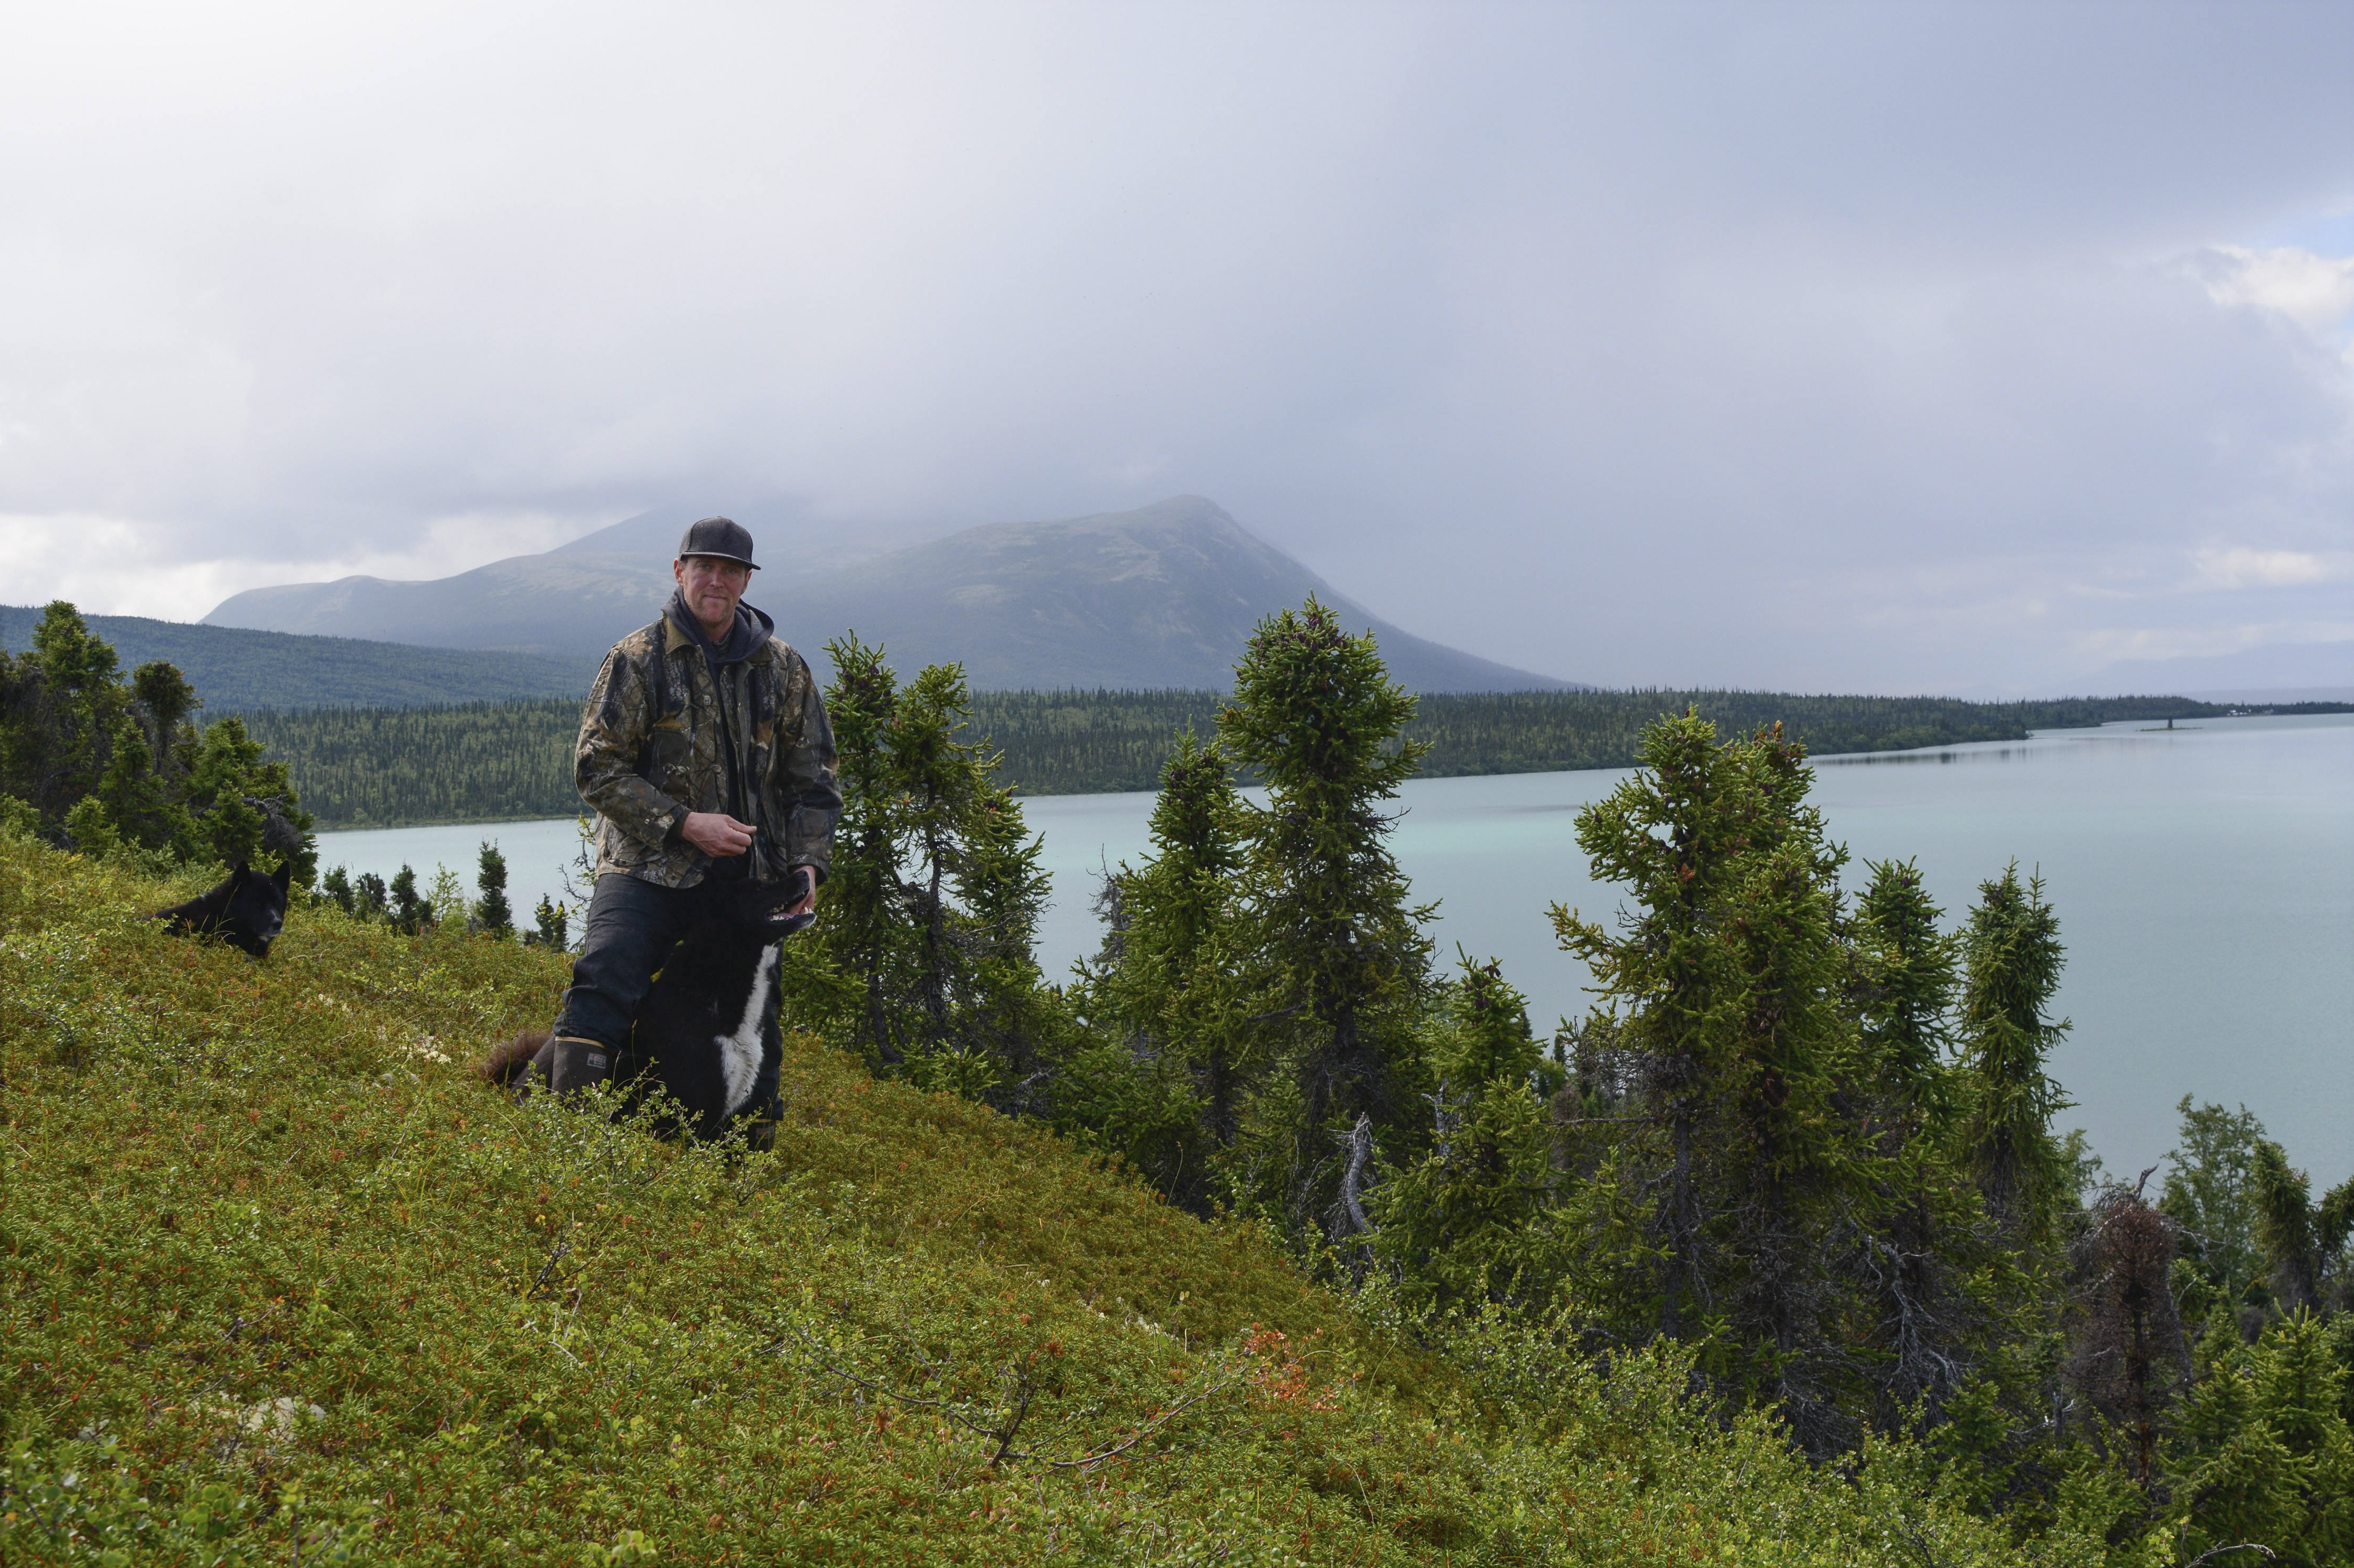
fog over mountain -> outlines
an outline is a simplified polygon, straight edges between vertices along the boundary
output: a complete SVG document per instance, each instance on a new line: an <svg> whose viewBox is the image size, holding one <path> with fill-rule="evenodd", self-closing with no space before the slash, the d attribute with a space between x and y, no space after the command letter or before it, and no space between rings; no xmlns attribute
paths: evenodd
<svg viewBox="0 0 2354 1568"><path fill-rule="evenodd" d="M746 599L777 618L779 632L823 668L822 641L848 629L885 649L904 673L930 662L960 662L976 688L1225 688L1257 620L1314 595L1337 608L1352 630L1372 630L1394 677L1413 690L1437 692L1555 689L1571 683L1490 662L1409 634L1346 599L1302 564L1251 535L1210 501L1180 496L1138 511L1049 522L985 525L844 565L804 566L841 556L804 531L748 516L764 567ZM592 656L654 615L673 587L668 566L691 509L647 513L547 553L514 557L436 582L391 582L367 577L252 590L229 598L205 618L209 624L467 649L511 649L543 656Z"/></svg>
<svg viewBox="0 0 2354 1568"><path fill-rule="evenodd" d="M0 75L0 599L186 620L242 590L348 577L435 580L557 547L671 501L792 524L828 568L985 524L1127 513L1179 493L1212 496L1264 541L1417 633L1514 667L1600 682L1903 692L2080 690L2116 662L2245 655L2255 674L2294 675L2311 648L2354 641L2354 8L2340 0L1922 0L1922 4L1142 0L695 5L173 6L16 7ZM582 566L566 591L616 607L631 590ZM522 614L491 574L477 609Z"/></svg>

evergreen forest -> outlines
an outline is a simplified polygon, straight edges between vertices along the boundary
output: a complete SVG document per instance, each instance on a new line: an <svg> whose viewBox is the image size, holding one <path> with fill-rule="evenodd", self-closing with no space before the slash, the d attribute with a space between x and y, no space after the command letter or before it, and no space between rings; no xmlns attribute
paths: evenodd
<svg viewBox="0 0 2354 1568"><path fill-rule="evenodd" d="M1376 649L1314 600L1263 620L1225 694L1163 740L1150 856L1105 875L1101 948L1068 984L1047 980L1033 948L1046 887L998 727L952 664L899 678L877 647L830 643L844 810L816 925L782 948L788 1117L772 1154L679 1149L539 1097L516 1107L463 1082L463 1057L548 1015L562 980L560 926L519 941L497 862L402 911L330 875L265 965L163 938L131 914L217 871L196 830L221 808L190 780L209 735L170 726L62 612L31 664L12 665L0 915L0 1150L24 1179L0 1190L0 1547L15 1561L1082 1561L2345 1564L2354 1552L2354 1180L2322 1192L2247 1111L2183 1100L2174 1150L2147 1172L2106 1172L2066 1128L2067 1093L2049 1074L2065 926L2032 873L1993 863L1967 908L1938 908L1908 862L1856 863L1824 832L1799 721L1691 701L1636 721L1628 778L1578 817L1579 845L1632 910L1610 925L1556 906L1552 927L1596 980L1591 1012L1541 1033L1500 965L1474 953L1442 961L1387 844L1394 794L1447 745L1438 705L1392 683ZM98 734L115 750L69 778L55 737ZM1895 711L1824 703L1818 722L1882 722ZM1502 738L1519 698L1452 732ZM150 833L127 804L154 797L181 814ZM117 759L154 790L105 792Z"/></svg>
<svg viewBox="0 0 2354 1568"><path fill-rule="evenodd" d="M1818 756L2025 737L2031 729L2214 716L2227 708L2168 696L1976 705L1951 699L1805 696L1768 693L1639 691L1422 695L1402 735L1421 747L1416 771L1425 777L1633 767L1647 726L1662 715L1693 710L1731 734L1777 722ZM570 762L579 718L577 699L539 700L447 705L245 711L243 720L271 758L287 763L322 827L343 828L543 819L578 811ZM1225 697L1214 692L968 692L969 730L1003 756L999 776L1021 795L1155 789L1185 727L1207 734Z"/></svg>

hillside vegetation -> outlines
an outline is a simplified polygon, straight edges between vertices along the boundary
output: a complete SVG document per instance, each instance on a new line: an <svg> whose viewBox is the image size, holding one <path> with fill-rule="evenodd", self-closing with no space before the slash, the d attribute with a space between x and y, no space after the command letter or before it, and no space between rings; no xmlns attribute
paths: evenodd
<svg viewBox="0 0 2354 1568"><path fill-rule="evenodd" d="M773 1150L665 1147L578 1106L517 1107L466 1082L464 1058L555 1008L566 912L544 904L523 942L490 845L477 880L311 876L315 846L295 784L234 718L196 730L178 671L120 662L65 605L0 670L0 1547L5 1561L828 1561L2047 1562L2172 1568L2257 1550L2285 1568L2336 1568L2354 1556L2354 1180L2319 1194L2252 1114L2185 1100L2162 1191L2105 1178L2061 1121L2062 921L2033 873L1994 863L1965 907L1940 909L1910 861L1851 863L1814 804L1806 746L1779 723L1729 736L1691 712L1648 725L1633 768L1576 820L1592 875L1626 890L1627 916L1606 924L1554 905L1553 934L1593 974L1597 1005L1546 1039L1497 961L1441 964L1390 842L1397 792L1434 750L1373 644L1314 599L1260 623L1214 727L1173 736L1142 857L1106 878L1102 947L1063 984L1040 971L1041 852L953 664L908 678L852 637L829 645L842 810L817 922L785 945L776 987L792 1038ZM305 890L267 964L168 939L142 916L250 855Z"/></svg>
<svg viewBox="0 0 2354 1568"><path fill-rule="evenodd" d="M1417 765L1422 777L1632 767L1645 726L1690 705L1730 735L1779 720L1817 756L2026 737L2031 729L2219 715L2226 708L2172 696L1976 705L1953 699L1807 696L1783 693L1666 691L1424 694L1405 735L1430 747ZM570 769L580 705L576 698L505 703L247 713L245 722L271 758L287 762L307 805L323 827L387 827L437 822L509 821L569 815L580 809ZM1211 735L1225 693L1186 692L972 692L965 736L1002 750L1002 776L1025 796L1155 789L1182 729Z"/></svg>
<svg viewBox="0 0 2354 1568"><path fill-rule="evenodd" d="M265 962L165 936L140 914L194 890L16 839L0 851L0 1562L302 1563L969 1562L1973 1563L2081 1561L2064 1539L2014 1555L1996 1531L1931 1500L1918 1456L1878 1447L1854 1478L1807 1469L1761 1415L1720 1423L1684 1403L1677 1352L1629 1355L1604 1373L1538 1334L1469 1325L1445 1366L1388 1337L1284 1263L1255 1226L1196 1221L1042 1130L953 1096L871 1079L855 1061L796 1036L787 1050L787 1126L769 1156L689 1150L542 1101L516 1109L464 1074L470 1053L553 1012L566 969L559 956L440 929L411 938L312 904Z"/></svg>

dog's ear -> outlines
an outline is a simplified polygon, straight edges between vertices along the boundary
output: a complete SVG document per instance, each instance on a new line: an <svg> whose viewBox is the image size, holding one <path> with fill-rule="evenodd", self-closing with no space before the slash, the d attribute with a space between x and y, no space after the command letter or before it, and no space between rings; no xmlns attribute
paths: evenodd
<svg viewBox="0 0 2354 1568"><path fill-rule="evenodd" d="M270 879L275 885L281 895L288 893L291 884L291 862L281 864L278 873Z"/></svg>
<svg viewBox="0 0 2354 1568"><path fill-rule="evenodd" d="M250 863L243 859L234 864L227 885L232 888L242 885L251 877Z"/></svg>

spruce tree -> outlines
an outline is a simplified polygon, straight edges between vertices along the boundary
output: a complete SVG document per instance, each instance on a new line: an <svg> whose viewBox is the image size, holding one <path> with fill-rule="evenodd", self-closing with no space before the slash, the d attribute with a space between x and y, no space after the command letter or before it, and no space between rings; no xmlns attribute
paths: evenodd
<svg viewBox="0 0 2354 1568"><path fill-rule="evenodd" d="M880 651L847 636L828 644L837 674L827 699L837 743L844 809L814 943L796 945L786 982L800 1007L875 1070L1014 1108L1034 1109L1060 1022L1057 1001L1035 967L1033 939L1049 885L1018 803L994 776L1000 760L982 742L965 738L971 700L958 665L928 666L902 688Z"/></svg>
<svg viewBox="0 0 2354 1568"><path fill-rule="evenodd" d="M1670 1145L1657 1231L1661 1251L1660 1328L1680 1336L1723 1292L1709 1255L1723 1243L1714 1184L1762 1176L1774 1188L1821 1156L1831 1075L1852 1063L1852 1032L1831 1004L1845 961L1836 944L1833 882L1843 853L1824 842L1819 813L1803 804L1808 780L1801 748L1773 732L1719 747L1713 726L1691 713L1656 724L1645 736L1642 770L1579 815L1579 839L1598 878L1626 885L1637 913L1617 931L1555 905L1553 916L1564 948L1585 960L1600 991L1625 1009L1619 1038L1646 1056L1649 1097Z"/></svg>
<svg viewBox="0 0 2354 1568"><path fill-rule="evenodd" d="M1267 1026L1248 1048L1266 1052L1267 1080L1243 1118L1255 1125L1238 1175L1246 1200L1297 1240L1354 1235L1357 1223L1341 1201L1345 1162L1363 1168L1356 1148L1365 1135L1418 1142L1421 1073L1414 1026L1427 987L1428 944L1386 840L1393 818L1384 810L1426 748L1401 738L1416 700L1389 679L1371 637L1345 633L1331 610L1314 599L1260 621L1237 668L1233 701L1217 716L1221 749L1268 789L1267 805L1246 811L1244 969L1252 1009L1241 1027Z"/></svg>
<svg viewBox="0 0 2354 1568"><path fill-rule="evenodd" d="M58 823L94 789L110 758L118 723L129 712L129 695L118 680L119 662L112 647L93 633L71 603L60 600L48 604L34 630L30 651L5 665L5 689L0 695L0 789L28 801L48 823ZM85 812L85 824L98 821Z"/></svg>
<svg viewBox="0 0 2354 1568"><path fill-rule="evenodd" d="M987 1061L970 1051L957 1020L972 954L960 939L964 935L952 897L966 860L963 830L981 803L983 779L957 738L965 723L966 705L960 672L955 666L928 666L902 694L888 730L890 777L897 809L895 825L906 869L901 901L914 931L904 985L916 1051L924 1057L923 1075L934 1084L974 1094L995 1076Z"/></svg>
<svg viewBox="0 0 2354 1568"><path fill-rule="evenodd" d="M2328 1192L2317 1206L2311 1202L2309 1179L2304 1171L2291 1168L2280 1145L2264 1139L2255 1143L2251 1182L2256 1236L2270 1269L2270 1284L2280 1312L2329 1313L2347 1305L2347 1245L2354 1225L2354 1178Z"/></svg>
<svg viewBox="0 0 2354 1568"><path fill-rule="evenodd" d="M1938 932L1939 909L1927 893L1917 869L1910 860L1866 863L1872 878L1857 904L1852 923L1857 959L1856 995L1870 1078L1881 1086L1892 1114L1915 1121L1941 1115L1947 1107L1945 1054L1949 1033L1947 1015L1956 988L1955 940Z"/></svg>
<svg viewBox="0 0 2354 1568"><path fill-rule="evenodd" d="M364 873L353 881L353 913L362 919L385 919L390 916L392 894L385 880L376 873ZM415 899L414 874L404 866L403 873L408 879L408 899Z"/></svg>
<svg viewBox="0 0 2354 1568"><path fill-rule="evenodd" d="M1445 1309L1494 1304L1529 1311L1548 1306L1566 1260L1545 1221L1559 1185L1545 1095L1557 1080L1531 1035L1523 999L1501 976L1497 963L1476 964L1465 954L1458 977L1444 990L1433 1021L1428 1063L1437 1086L1428 1097L1433 1123L1429 1150L1420 1160L1393 1171L1365 1202L1377 1225L1372 1247L1397 1273L1408 1301Z"/></svg>
<svg viewBox="0 0 2354 1568"><path fill-rule="evenodd" d="M434 924L434 913L430 902L419 894L414 869L404 863L392 880L388 889L390 900L389 917L394 927L404 935L414 936Z"/></svg>
<svg viewBox="0 0 2354 1568"><path fill-rule="evenodd" d="M1956 1098L1946 1052L1951 1038L1950 1010L1957 987L1958 941L1937 929L1940 913L1911 861L1868 863L1871 876L1850 923L1854 959L1852 991L1863 1055L1849 1108L1872 1149L1872 1202L1859 1206L1855 1247L1847 1266L1872 1307L1872 1328L1861 1338L1875 1393L1874 1421L1884 1431L1936 1422L2000 1331L1984 1281L2003 1261L1950 1157L1950 1127Z"/></svg>
<svg viewBox="0 0 2354 1568"><path fill-rule="evenodd" d="M103 808L108 821L126 841L153 851L174 850L184 844L194 832L193 820L175 801L166 782L157 769L146 733L135 718L126 714L119 721L107 762L91 795Z"/></svg>
<svg viewBox="0 0 2354 1568"><path fill-rule="evenodd" d="M184 746L193 748L195 736L187 723L188 717L202 703L177 666L158 660L139 666L133 673L130 688L141 712L153 753L154 768L160 775L173 772L175 752Z"/></svg>
<svg viewBox="0 0 2354 1568"><path fill-rule="evenodd" d="M265 852L275 861L292 864L295 885L308 886L315 872L316 850L310 814L299 806L285 763L263 761L263 747L251 738L240 718L231 715L205 726L196 748L179 795L194 823L190 858L208 858L224 863L260 861Z"/></svg>
<svg viewBox="0 0 2354 1568"><path fill-rule="evenodd" d="M1140 864L1107 872L1097 906L1108 928L1096 959L1083 965L1072 1005L1093 1038L1077 1040L1056 1076L1054 1097L1056 1125L1089 1145L1112 1149L1147 1175L1170 1201L1200 1214L1210 1212L1225 1153L1232 1145L1245 1068L1233 1053L1227 1004L1234 991L1225 969L1240 804L1217 747L1200 745L1190 726L1177 737L1148 827L1154 853Z"/></svg>
<svg viewBox="0 0 2354 1568"><path fill-rule="evenodd" d="M122 841L107 812L101 799L93 793L83 796L67 814L63 827L67 840L78 853L93 858L111 856L122 847Z"/></svg>
<svg viewBox="0 0 2354 1568"><path fill-rule="evenodd" d="M2040 876L2020 882L2014 862L1999 878L1984 883L1962 936L1966 967L1958 1028L1971 1104L1963 1137L1967 1156L1991 1214L2014 1235L2030 1239L2048 1237L2061 1203L2073 1197L2072 1164L2051 1127L2052 1118L2071 1103L2045 1069L2048 1054L2071 1024L2045 1017L2064 960L2056 916L2044 899Z"/></svg>
<svg viewBox="0 0 2354 1568"><path fill-rule="evenodd" d="M825 645L836 674L825 699L837 746L843 811L836 830L831 872L816 929L818 952L795 956L822 960L795 966L804 1008L832 1022L836 1042L862 1055L873 1071L890 1073L906 1064L908 1044L897 997L910 931L900 878L902 848L896 824L899 804L890 737L897 709L897 682L880 648L864 645L850 631Z"/></svg>
<svg viewBox="0 0 2354 1568"><path fill-rule="evenodd" d="M2348 1355L2342 1329L2307 1312L2273 1319L2252 1346L2211 1328L2197 1350L2200 1376L2176 1416L2163 1533L2155 1542L2176 1562L2228 1561L2247 1542L2263 1543L2274 1563L2307 1568L2334 1568L2354 1558L2354 1425L2348 1421Z"/></svg>
<svg viewBox="0 0 2354 1568"><path fill-rule="evenodd" d="M1799 746L1775 728L1720 747L1712 725L1691 713L1656 724L1645 736L1642 769L1579 816L1579 837L1598 878L1626 885L1633 913L1610 927L1556 906L1553 915L1564 948L1583 959L1615 1010L1617 1040L1642 1058L1639 1100L1616 1157L1619 1223L1642 1228L1606 1249L1625 1261L1617 1310L1649 1309L1653 1331L1716 1340L1712 1366L1725 1391L1774 1400L1808 1452L1825 1453L1852 1439L1857 1373L1845 1333L1861 1305L1850 1257L1855 1220L1886 1202L1890 1184L1867 1122L1852 1114L1867 1059L1849 995L1854 959L1844 942L1836 879L1846 853L1826 839Z"/></svg>
<svg viewBox="0 0 2354 1568"><path fill-rule="evenodd" d="M1189 725L1165 766L1148 832L1155 853L1141 866L1116 873L1112 891L1119 915L1117 949L1097 967L1091 993L1103 1016L1142 1053L1167 1057L1191 1074L1201 1096L1208 1139L1222 1148L1233 1144L1247 1064L1236 1058L1237 1041L1227 1030L1225 963L1230 938L1243 808L1218 745L1201 745Z"/></svg>
<svg viewBox="0 0 2354 1568"><path fill-rule="evenodd" d="M513 933L513 916L507 895L508 869L503 854L493 842L483 841L479 849L477 886L480 896L473 911L473 924L483 934L503 938Z"/></svg>
<svg viewBox="0 0 2354 1568"><path fill-rule="evenodd" d="M962 827L955 888L961 913L960 946L967 966L963 1028L969 1039L1002 1065L1008 1090L991 1098L1002 1109L1034 1110L1040 1104L1034 1092L1060 1030L1057 1010L1034 955L1037 926L1051 893L1051 879L1039 863L1044 843L1029 831L1018 800L991 777L997 767L997 755L975 747L969 758L981 784Z"/></svg>
<svg viewBox="0 0 2354 1568"><path fill-rule="evenodd" d="M2266 1268L2258 1241L2255 1192L2257 1149L2265 1135L2262 1122L2243 1106L2230 1111L2216 1104L2195 1105L2187 1094L2176 1107L2180 1119L2178 1145L2165 1156L2169 1166L2158 1206L2179 1228L2187 1267L2182 1282L2184 1312L2198 1321L2210 1319L2219 1305L2231 1316L2245 1304L2249 1288L2262 1279Z"/></svg>

